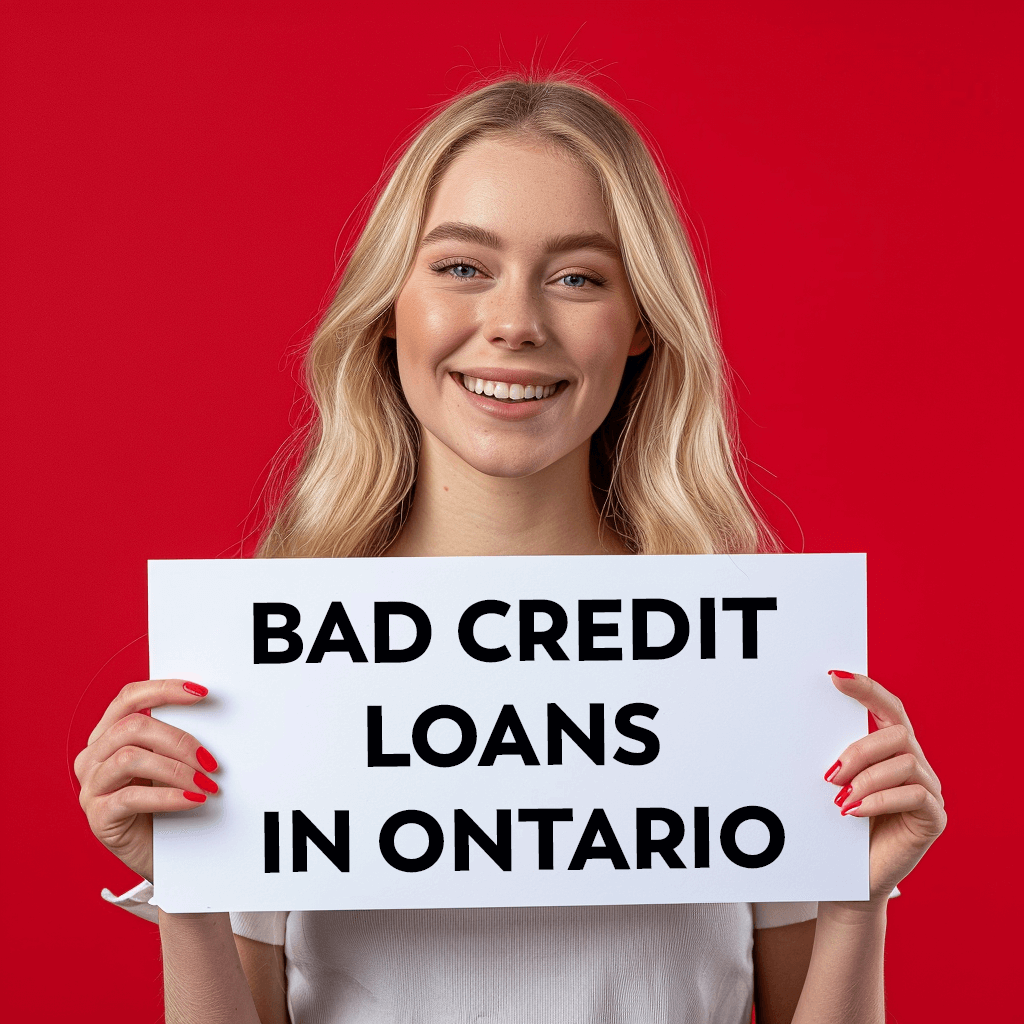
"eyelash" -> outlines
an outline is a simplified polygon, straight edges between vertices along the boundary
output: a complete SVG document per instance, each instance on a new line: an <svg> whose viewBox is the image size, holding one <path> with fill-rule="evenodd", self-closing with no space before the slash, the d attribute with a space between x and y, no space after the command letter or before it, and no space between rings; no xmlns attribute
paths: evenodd
<svg viewBox="0 0 1024 1024"><path fill-rule="evenodd" d="M450 259L429 265L430 269L440 275L446 275L457 280L474 280L476 276L462 277L448 273L452 268L460 266L469 267L483 274L483 268L467 258L450 258ZM605 284L605 280L592 273L576 272L570 272L561 275L557 280L561 280L567 277L579 277L600 288ZM568 290L584 290L584 286L566 286Z"/></svg>

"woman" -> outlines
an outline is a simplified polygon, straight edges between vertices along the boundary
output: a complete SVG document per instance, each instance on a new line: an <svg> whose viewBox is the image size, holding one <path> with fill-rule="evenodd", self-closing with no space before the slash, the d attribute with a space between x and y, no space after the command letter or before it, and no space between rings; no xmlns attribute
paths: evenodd
<svg viewBox="0 0 1024 1024"><path fill-rule="evenodd" d="M260 549L261 556L311 556L752 552L772 545L734 469L721 358L685 232L649 152L629 122L592 92L566 82L505 80L459 98L426 125L399 161L349 261L338 292L310 347L308 380L320 413L303 465ZM832 683L871 710L879 729L841 752L825 778L838 787L837 813L871 817L871 900L861 903L620 907L161 916L168 1021L571 1020L748 1021L753 999L759 1021L881 1021L885 901L945 825L940 790L897 699L866 677L833 670ZM112 703L76 763L84 807L96 835L130 867L152 880L151 813L184 809L217 793L215 760L193 737L147 715L153 705L196 703L206 691L180 679L129 684Z"/></svg>

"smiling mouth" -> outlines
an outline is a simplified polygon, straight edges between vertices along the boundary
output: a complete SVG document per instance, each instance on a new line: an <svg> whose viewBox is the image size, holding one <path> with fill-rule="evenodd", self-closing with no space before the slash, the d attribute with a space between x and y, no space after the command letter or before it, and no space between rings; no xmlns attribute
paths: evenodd
<svg viewBox="0 0 1024 1024"><path fill-rule="evenodd" d="M480 378L461 373L455 372L452 377L467 390L478 395L483 395L500 402L515 403L530 400L539 400L549 398L568 381L561 381L551 384L518 384Z"/></svg>

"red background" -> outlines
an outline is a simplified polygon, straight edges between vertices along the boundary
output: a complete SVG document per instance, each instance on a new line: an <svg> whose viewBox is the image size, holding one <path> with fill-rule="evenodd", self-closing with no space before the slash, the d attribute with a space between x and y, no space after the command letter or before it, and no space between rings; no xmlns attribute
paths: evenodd
<svg viewBox="0 0 1024 1024"><path fill-rule="evenodd" d="M1020 581L1006 555L1019 546L1017 435L1020 247L1019 50L1024 8L1015 3L524 3L508 12L489 4L327 5L319 13L181 8L171 16L125 7L7 15L2 47L5 161L3 298L7 549L14 568L4 617L6 657L8 926L16 967L4 1001L11 1018L148 1021L161 1017L156 929L100 902L99 887L127 888L133 877L89 836L68 764L120 684L147 675L145 559L238 555L269 463L287 433L297 397L293 359L327 293L345 220L376 181L385 157L430 106L495 65L581 63L598 72L595 82L647 126L680 184L712 280L726 350L737 375L742 431L759 499L793 550L869 552L871 672L901 695L946 789L951 823L891 909L888 958L891 1019L902 1022L1010 1019L1015 1015L1019 900L1016 790L1020 703L1013 602Z"/></svg>

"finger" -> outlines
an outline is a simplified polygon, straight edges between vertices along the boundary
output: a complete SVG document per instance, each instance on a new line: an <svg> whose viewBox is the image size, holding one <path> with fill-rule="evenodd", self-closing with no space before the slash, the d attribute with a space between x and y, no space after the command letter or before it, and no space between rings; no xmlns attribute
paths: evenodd
<svg viewBox="0 0 1024 1024"><path fill-rule="evenodd" d="M110 757L97 766L82 794L83 800L93 799L132 784L135 779L152 781L167 787L183 790L193 790L212 794L218 791L217 783L191 766L137 746L126 746L120 748Z"/></svg>
<svg viewBox="0 0 1024 1024"><path fill-rule="evenodd" d="M836 762L825 774L825 779L835 785L844 786L869 765L889 758L897 754L910 751L915 752L916 744L909 729L902 725L893 725L862 737L846 747Z"/></svg>
<svg viewBox="0 0 1024 1024"><path fill-rule="evenodd" d="M178 811L189 809L206 802L207 795L193 790L159 787L127 786L112 793L99 797L91 803L88 814L90 826L95 834L102 839L103 835L116 829L118 824L137 815Z"/></svg>
<svg viewBox="0 0 1024 1024"><path fill-rule="evenodd" d="M110 704L88 740L90 744L117 720L128 714L146 711L151 708L167 704L189 705L196 703L208 694L208 689L196 683L179 679L165 679L139 681L126 684Z"/></svg>
<svg viewBox="0 0 1024 1024"><path fill-rule="evenodd" d="M89 779L99 765L124 746L139 747L191 766L193 770L200 769L206 772L216 771L218 767L216 759L190 734L167 723L134 712L114 722L86 751L91 761L91 766L85 763L79 777Z"/></svg>
<svg viewBox="0 0 1024 1024"><path fill-rule="evenodd" d="M917 758L912 753L902 753L891 758L871 765L859 774L839 791L834 801L838 807L842 808L873 793L913 783L922 785L935 795Z"/></svg>
<svg viewBox="0 0 1024 1024"><path fill-rule="evenodd" d="M875 718L880 727L899 724L905 725L909 729L910 723L902 702L880 684L866 676L834 669L829 672L833 683L841 692L853 698L867 708Z"/></svg>
<svg viewBox="0 0 1024 1024"><path fill-rule="evenodd" d="M902 814L908 827L921 839L933 839L945 828L946 814L932 793L924 786L914 784L901 786L867 795L861 800L848 804L843 810L842 814L857 817L871 817L895 814Z"/></svg>

